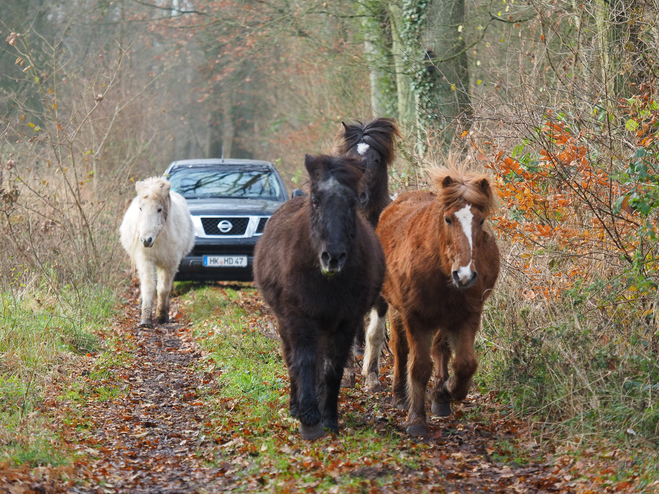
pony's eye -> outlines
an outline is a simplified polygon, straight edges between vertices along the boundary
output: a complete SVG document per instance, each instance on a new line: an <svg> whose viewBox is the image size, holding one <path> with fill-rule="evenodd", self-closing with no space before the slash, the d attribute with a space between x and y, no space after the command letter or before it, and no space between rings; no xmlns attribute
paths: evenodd
<svg viewBox="0 0 659 494"><path fill-rule="evenodd" d="M479 225L482 226L483 226L484 222L484 219L482 219L481 221L480 219Z"/></svg>
<svg viewBox="0 0 659 494"><path fill-rule="evenodd" d="M156 211L159 213L162 212L162 208L160 208Z"/></svg>
<svg viewBox="0 0 659 494"><path fill-rule="evenodd" d="M451 225L452 223L452 222L451 218L447 217L445 217L445 221L447 225Z"/></svg>
<svg viewBox="0 0 659 494"><path fill-rule="evenodd" d="M140 206L139 210L142 211L142 208Z"/></svg>
<svg viewBox="0 0 659 494"><path fill-rule="evenodd" d="M319 203L318 199L314 198L312 198L311 203L312 201L312 205L314 208L318 208L319 207Z"/></svg>

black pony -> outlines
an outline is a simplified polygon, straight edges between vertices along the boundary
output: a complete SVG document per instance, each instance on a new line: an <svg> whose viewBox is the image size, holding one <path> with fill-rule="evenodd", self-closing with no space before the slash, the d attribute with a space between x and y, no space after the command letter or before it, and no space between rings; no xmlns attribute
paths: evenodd
<svg viewBox="0 0 659 494"><path fill-rule="evenodd" d="M387 205L391 204L391 199L388 188L388 168L394 162L396 138L400 136L396 123L393 119L383 118L377 118L364 124L360 123L350 125L343 123L343 131L339 133L337 151L341 154L363 157L366 161L366 170L360 193L360 207L362 213L373 226L377 227L380 215ZM384 324L384 318L387 312L387 305L383 298L378 298L370 317L369 333L374 336L384 334L382 329L376 329ZM348 363L348 370L343 385L347 387L355 387L354 356ZM366 336L362 327L359 331L356 338L356 352L359 347L364 347ZM379 383L371 379L366 382L368 388L374 391L379 390ZM365 347L367 348L382 348L382 342L378 340Z"/></svg>
<svg viewBox="0 0 659 494"><path fill-rule="evenodd" d="M388 167L394 162L396 137L400 137L395 121L387 118L377 118L364 124L343 124L344 130L338 135L338 153L363 157L366 161L365 183L360 194L360 206L364 215L372 225L376 227L382 210L391 202L388 187Z"/></svg>
<svg viewBox="0 0 659 494"><path fill-rule="evenodd" d="M256 246L254 260L254 278L263 298L276 315L290 381L290 414L301 421L300 432L304 439L312 440L324 435L324 427L338 433L338 395L344 367L357 331L363 327L363 317L376 301L384 278L385 268L383 252L373 228L358 212L358 193L365 166L364 160L355 157L317 156L306 155L305 165L310 177L310 195L293 198L280 207L270 219L263 235Z"/></svg>

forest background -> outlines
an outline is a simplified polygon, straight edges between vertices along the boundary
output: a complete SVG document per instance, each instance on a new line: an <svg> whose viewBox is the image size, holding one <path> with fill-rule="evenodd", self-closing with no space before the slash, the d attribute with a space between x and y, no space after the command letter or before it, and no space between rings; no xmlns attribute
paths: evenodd
<svg viewBox="0 0 659 494"><path fill-rule="evenodd" d="M390 173L393 191L426 186L423 169L429 164L460 160L490 172L496 179L501 204L492 222L500 243L503 266L497 289L488 304L477 348L481 362L477 382L544 434L562 434L580 445L604 439L634 447L656 448L659 440L659 339L657 322L659 169L659 106L655 98L659 51L658 5L648 0L216 0L1 0L0 5L0 295L0 411L4 425L25 424L57 365L95 350L94 328L106 318L129 280L127 260L117 241L118 224L133 194L133 180L161 173L173 159L222 157L269 159L279 167L290 190L304 181L302 154L328 151L342 121L369 120L373 115L397 118L402 132L398 161ZM10 441L11 432L0 432L0 444Z"/></svg>

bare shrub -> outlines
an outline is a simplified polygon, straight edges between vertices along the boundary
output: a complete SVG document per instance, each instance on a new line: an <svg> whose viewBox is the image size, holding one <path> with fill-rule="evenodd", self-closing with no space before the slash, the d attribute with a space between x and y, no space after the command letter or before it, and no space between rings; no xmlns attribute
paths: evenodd
<svg viewBox="0 0 659 494"><path fill-rule="evenodd" d="M129 178L139 170L155 131L142 127L145 109L140 99L152 83L147 83L124 96L121 88L130 83L122 78L126 52L119 50L115 61L109 68L99 68L86 72L70 70L61 45L50 46L45 54L34 55L28 42L29 36L22 36L14 47L18 55L17 64L24 65L25 82L33 91L29 102L23 92L8 95L16 109L3 132L0 153L2 164L2 228L5 233L2 248L6 254L0 261L0 271L5 289L19 279L24 284L33 276L46 281L56 294L63 285L75 289L89 283L115 284L125 258L117 242L117 231L121 216L132 194ZM38 66L36 60L48 60Z"/></svg>

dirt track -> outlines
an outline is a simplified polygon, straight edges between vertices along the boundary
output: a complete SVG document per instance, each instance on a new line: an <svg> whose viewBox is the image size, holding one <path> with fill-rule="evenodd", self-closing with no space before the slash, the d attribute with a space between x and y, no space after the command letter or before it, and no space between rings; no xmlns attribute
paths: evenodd
<svg viewBox="0 0 659 494"><path fill-rule="evenodd" d="M85 381L88 389L94 390L85 402L56 399L57 389L43 406L61 423L60 436L68 447L81 455L70 468L0 469L0 492L19 494L33 492L168 493L246 491L269 492L297 492L294 479L278 482L275 474L255 473L248 468L249 461L260 453L252 450L235 460L228 456L226 462L218 462L214 454L219 448L226 452L231 442L240 442L238 425L233 437L213 432L219 414L231 414L231 409L211 410L205 399L219 393L214 376L198 370L200 354L189 325L177 323L146 329L135 327L136 311L133 303L126 306L126 317L113 329L120 335L115 350L119 359L98 372L98 363L89 357L81 368L74 370L71 379ZM336 479L338 485L329 492L340 492L341 478L360 479L356 492L616 492L631 485L598 485L589 479L577 481L580 471L568 457L554 457L546 462L534 462L541 454L552 456L552 447L536 445L526 427L502 414L501 409L486 396L473 395L448 419L433 419L430 435L420 442L404 435L404 414L392 406L390 391L366 396L358 378L357 388L345 391L340 414L357 411L363 419L351 428L376 430L380 435L397 434L403 447L417 458L418 468L402 468L379 458L364 458L362 463L329 461L345 448L352 430L342 425L342 435L325 438L312 445L274 426L270 434L280 434L293 464L317 470L320 477ZM254 290L243 290L239 304L248 309L261 306ZM297 461L314 448L333 454L320 454L328 463ZM382 380L390 387L389 377ZM304 491L317 492L312 486ZM385 358L385 370L391 362Z"/></svg>

